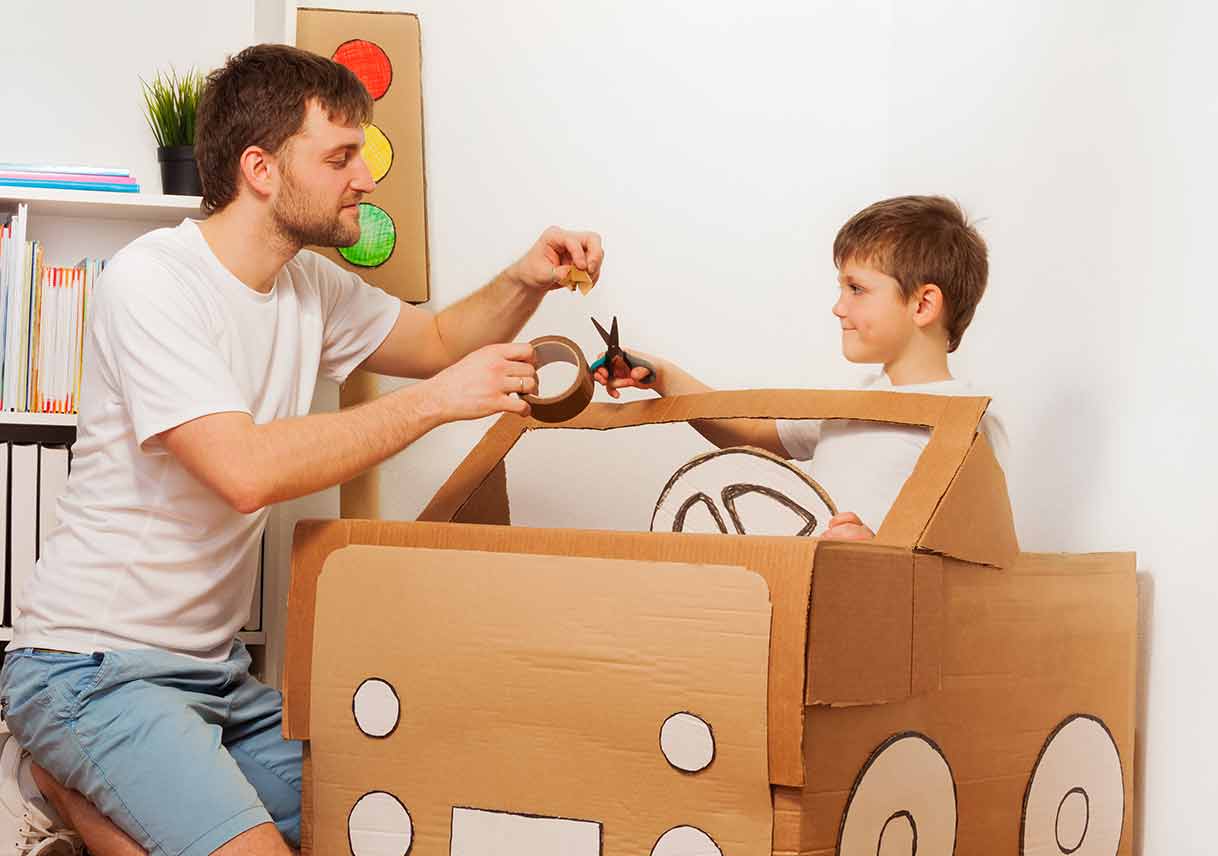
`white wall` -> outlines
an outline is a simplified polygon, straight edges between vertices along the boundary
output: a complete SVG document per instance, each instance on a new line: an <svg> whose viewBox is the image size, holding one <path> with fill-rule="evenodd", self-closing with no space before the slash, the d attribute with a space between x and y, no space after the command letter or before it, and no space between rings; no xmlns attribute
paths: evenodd
<svg viewBox="0 0 1218 856"><path fill-rule="evenodd" d="M194 3L133 0L103 3L78 3L67 0L10 0L4 4L2 36L4 71L0 84L3 108L0 160L109 165L132 169L145 192L161 192L155 140L144 119L140 77L148 80L171 65L181 72L194 68L205 72L254 39L254 8L250 0L209 0L204 8Z"/></svg>
<svg viewBox="0 0 1218 856"><path fill-rule="evenodd" d="M1202 853L1196 830L1216 796L1207 769L1218 761L1207 727L1218 698L1209 669L1218 601L1211 483L1218 473L1209 421L1218 380L1211 228L1218 105L1210 40L1218 13L1202 3L1080 0L767 3L519 2L350 3L363 8L408 8L422 17L432 283L437 307L458 298L511 260L550 222L600 229L609 252L602 285L586 299L556 293L524 334L563 333L593 352L598 342L586 317L619 315L628 341L678 359L709 382L726 387L831 384L854 374L837 356L830 243L837 226L862 204L900 192L943 192L958 197L982 222L993 260L990 291L953 367L992 390L1010 428L1018 465L1009 474L1023 546L1035 550L1137 550L1149 606L1145 713L1138 739L1146 754L1138 818L1146 853ZM30 4L0 91L39 118L38 129L4 119L3 159L112 160L134 166L155 189L155 163L133 80L170 58L207 65L267 27L274 10L233 0L192 18L193 4L111 4L105 14L67 2ZM472 423L439 430L383 467L384 515L412 518L484 428ZM642 466L620 451L622 487L597 485L596 501L634 500L631 475ZM57 63L53 46L96 45L89 66ZM665 433L634 458L683 454L686 441ZM306 504L325 511L333 501L322 496Z"/></svg>
<svg viewBox="0 0 1218 856"><path fill-rule="evenodd" d="M934 189L958 195L989 220L983 225L992 251L991 289L956 366L991 382L1010 424L1020 465L1010 476L1024 548L1043 550L1137 550L1142 574L1144 633L1150 656L1144 679L1140 731L1139 839L1147 853L1208 853L1188 818L1204 816L1218 791L1205 770L1218 760L1208 726L1218 696L1209 663L1215 647L1214 616L1218 608L1213 488L1218 466L1211 426L1218 394L1218 346L1212 333L1218 307L1211 258L1215 172L1210 162L1218 137L1217 65L1205 39L1218 22L1211 4L1027 0L970 4L942 0L899 4L894 28L892 124L905 132L894 142L892 193Z"/></svg>

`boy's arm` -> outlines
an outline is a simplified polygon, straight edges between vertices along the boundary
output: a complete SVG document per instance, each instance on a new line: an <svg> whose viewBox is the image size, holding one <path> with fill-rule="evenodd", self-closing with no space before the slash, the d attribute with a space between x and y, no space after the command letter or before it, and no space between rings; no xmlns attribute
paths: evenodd
<svg viewBox="0 0 1218 856"><path fill-rule="evenodd" d="M616 399L620 396L619 389L629 387L653 389L662 396L679 395L713 391L713 389L673 363L629 348L628 353L636 354L654 367L654 377L643 383L648 373L646 368L629 369L619 358L614 361L614 377L610 379L604 367L599 368L594 375L596 381L606 386L608 393ZM735 418L714 420L695 420L688 423L713 444L720 448L743 445L758 447L787 459L792 457L781 442L774 419ZM831 519L821 537L826 540L872 540L876 535L854 512L841 512Z"/></svg>
<svg viewBox="0 0 1218 856"><path fill-rule="evenodd" d="M629 348L627 353L636 354L654 367L654 377L645 383L641 380L647 376L647 370L642 368L630 369L619 360L614 361L614 378L609 378L606 368L597 369L595 380L605 386L610 396L616 398L620 397L619 388L634 387L653 390L663 397L715 391L674 363ZM791 456L780 441L775 420L765 419L735 418L736 419L693 420L689 424L716 447L723 448L746 445L763 449L786 459Z"/></svg>

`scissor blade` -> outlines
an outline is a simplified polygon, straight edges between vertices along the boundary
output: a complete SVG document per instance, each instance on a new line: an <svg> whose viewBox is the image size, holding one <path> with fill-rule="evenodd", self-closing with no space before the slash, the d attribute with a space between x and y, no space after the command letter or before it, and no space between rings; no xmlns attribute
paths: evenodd
<svg viewBox="0 0 1218 856"><path fill-rule="evenodd" d="M611 344L616 347L620 345L618 326L618 320L616 316L614 316L612 321L610 333Z"/></svg>
<svg viewBox="0 0 1218 856"><path fill-rule="evenodd" d="M603 328L595 318L591 318L592 322L601 336L607 346L613 345L613 343L609 333Z"/></svg>

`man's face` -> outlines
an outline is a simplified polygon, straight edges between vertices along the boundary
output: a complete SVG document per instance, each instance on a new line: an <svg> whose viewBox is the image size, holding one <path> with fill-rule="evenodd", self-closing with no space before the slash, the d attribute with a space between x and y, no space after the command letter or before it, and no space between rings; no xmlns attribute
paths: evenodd
<svg viewBox="0 0 1218 856"><path fill-rule="evenodd" d="M871 266L855 260L849 260L838 270L839 296L832 310L841 323L843 356L853 363L890 363L902 354L917 328L913 319L914 305L903 297L898 280Z"/></svg>
<svg viewBox="0 0 1218 856"><path fill-rule="evenodd" d="M347 126L333 123L315 101L309 103L302 129L286 143L278 156L281 167L282 182L272 204L272 216L278 229L289 240L300 245L346 247L356 243L360 236L358 204L363 195L374 189L375 183L360 153L364 142L364 131L358 126Z"/></svg>

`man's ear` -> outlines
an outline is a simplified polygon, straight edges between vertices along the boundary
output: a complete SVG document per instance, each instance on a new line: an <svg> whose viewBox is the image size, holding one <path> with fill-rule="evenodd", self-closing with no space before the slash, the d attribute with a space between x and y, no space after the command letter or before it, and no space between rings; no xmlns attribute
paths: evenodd
<svg viewBox="0 0 1218 856"><path fill-rule="evenodd" d="M249 146L242 152L239 162L239 167L242 180L258 197L265 199L271 195L275 181L278 177L279 165L275 157L259 146Z"/></svg>
<svg viewBox="0 0 1218 856"><path fill-rule="evenodd" d="M936 284L928 283L922 285L917 288L910 302L913 308L913 319L915 324L924 329L937 321L941 321L944 317L944 298L941 289Z"/></svg>

